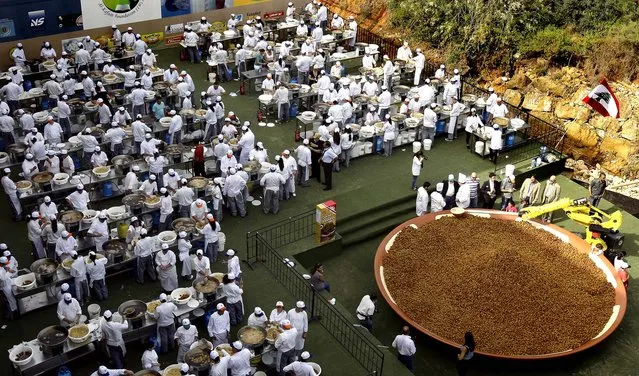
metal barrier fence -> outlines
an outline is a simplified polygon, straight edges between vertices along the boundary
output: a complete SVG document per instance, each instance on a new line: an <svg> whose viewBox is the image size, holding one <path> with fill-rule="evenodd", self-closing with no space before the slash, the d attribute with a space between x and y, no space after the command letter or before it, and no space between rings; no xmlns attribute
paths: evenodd
<svg viewBox="0 0 639 376"><path fill-rule="evenodd" d="M290 291L296 300L303 300L306 304L309 318L315 319L359 362L369 375L382 375L384 359L384 353L368 338L357 328L353 326L353 320L346 317L321 295L315 291L307 280L294 268L290 267L283 261L283 257L262 235L264 231L260 230L251 233L250 237L256 257L269 271L277 281ZM272 225L269 231L273 231Z"/></svg>
<svg viewBox="0 0 639 376"><path fill-rule="evenodd" d="M245 261L250 265L258 261L261 261L256 238L258 234L272 247L277 248L287 245L299 240L313 235L315 230L315 211L311 210L297 215L254 231L247 232L246 239L247 250L246 254L247 256Z"/></svg>

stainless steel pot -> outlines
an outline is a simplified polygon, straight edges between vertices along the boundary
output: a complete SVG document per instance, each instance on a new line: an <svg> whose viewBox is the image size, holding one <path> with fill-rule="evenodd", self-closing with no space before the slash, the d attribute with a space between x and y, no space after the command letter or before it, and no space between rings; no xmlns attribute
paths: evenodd
<svg viewBox="0 0 639 376"><path fill-rule="evenodd" d="M56 272L58 265L58 263L51 259L46 258L40 259L31 264L30 269L36 276L36 281L40 284L47 284L53 282L56 278Z"/></svg>

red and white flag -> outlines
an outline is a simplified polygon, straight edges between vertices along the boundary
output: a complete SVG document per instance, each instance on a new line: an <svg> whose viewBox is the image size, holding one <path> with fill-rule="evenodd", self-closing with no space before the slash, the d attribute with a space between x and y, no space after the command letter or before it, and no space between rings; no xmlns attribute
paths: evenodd
<svg viewBox="0 0 639 376"><path fill-rule="evenodd" d="M619 102L607 82L605 78L602 78L599 85L594 88L582 101L587 104L603 116L607 117L608 116L616 118L620 118L620 109Z"/></svg>

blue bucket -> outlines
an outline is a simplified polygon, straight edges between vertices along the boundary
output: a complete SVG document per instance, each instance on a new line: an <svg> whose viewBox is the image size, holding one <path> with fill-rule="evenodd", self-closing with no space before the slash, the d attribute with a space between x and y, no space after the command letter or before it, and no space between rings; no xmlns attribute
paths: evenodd
<svg viewBox="0 0 639 376"><path fill-rule="evenodd" d="M381 136L376 136L375 139L375 153L381 153L383 149L383 140Z"/></svg>
<svg viewBox="0 0 639 376"><path fill-rule="evenodd" d="M81 166L81 161L78 155L76 154L75 154L71 156L72 159L74 164L74 168L77 170L80 170Z"/></svg>
<svg viewBox="0 0 639 376"><path fill-rule="evenodd" d="M297 105L294 104L290 106L289 114L291 118L297 117L298 109Z"/></svg>
<svg viewBox="0 0 639 376"><path fill-rule="evenodd" d="M436 123L436 135L446 133L446 120L438 120Z"/></svg>
<svg viewBox="0 0 639 376"><path fill-rule="evenodd" d="M512 134L508 134L505 141L505 146L507 147L511 147L514 145L515 141L515 133L510 133Z"/></svg>
<svg viewBox="0 0 639 376"><path fill-rule="evenodd" d="M33 88L32 83L31 81L27 80L26 79L23 83L23 85L24 91L28 91Z"/></svg>
<svg viewBox="0 0 639 376"><path fill-rule="evenodd" d="M103 197L111 197L113 194L113 183L110 181L106 181L108 182L104 182L103 187Z"/></svg>
<svg viewBox="0 0 639 376"><path fill-rule="evenodd" d="M59 368L58 372L58 376L72 376L72 375L70 371L66 366L63 366Z"/></svg>
<svg viewBox="0 0 639 376"><path fill-rule="evenodd" d="M159 210L152 212L152 226L154 227L158 227L160 223L160 214Z"/></svg>

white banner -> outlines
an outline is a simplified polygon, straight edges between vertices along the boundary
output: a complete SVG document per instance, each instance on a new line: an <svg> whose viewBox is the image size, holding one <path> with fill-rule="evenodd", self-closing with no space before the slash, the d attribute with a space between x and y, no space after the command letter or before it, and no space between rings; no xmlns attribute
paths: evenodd
<svg viewBox="0 0 639 376"><path fill-rule="evenodd" d="M83 18L85 30L95 28L109 26L113 24L125 26L130 23L144 21L161 18L161 0L81 0Z"/></svg>

